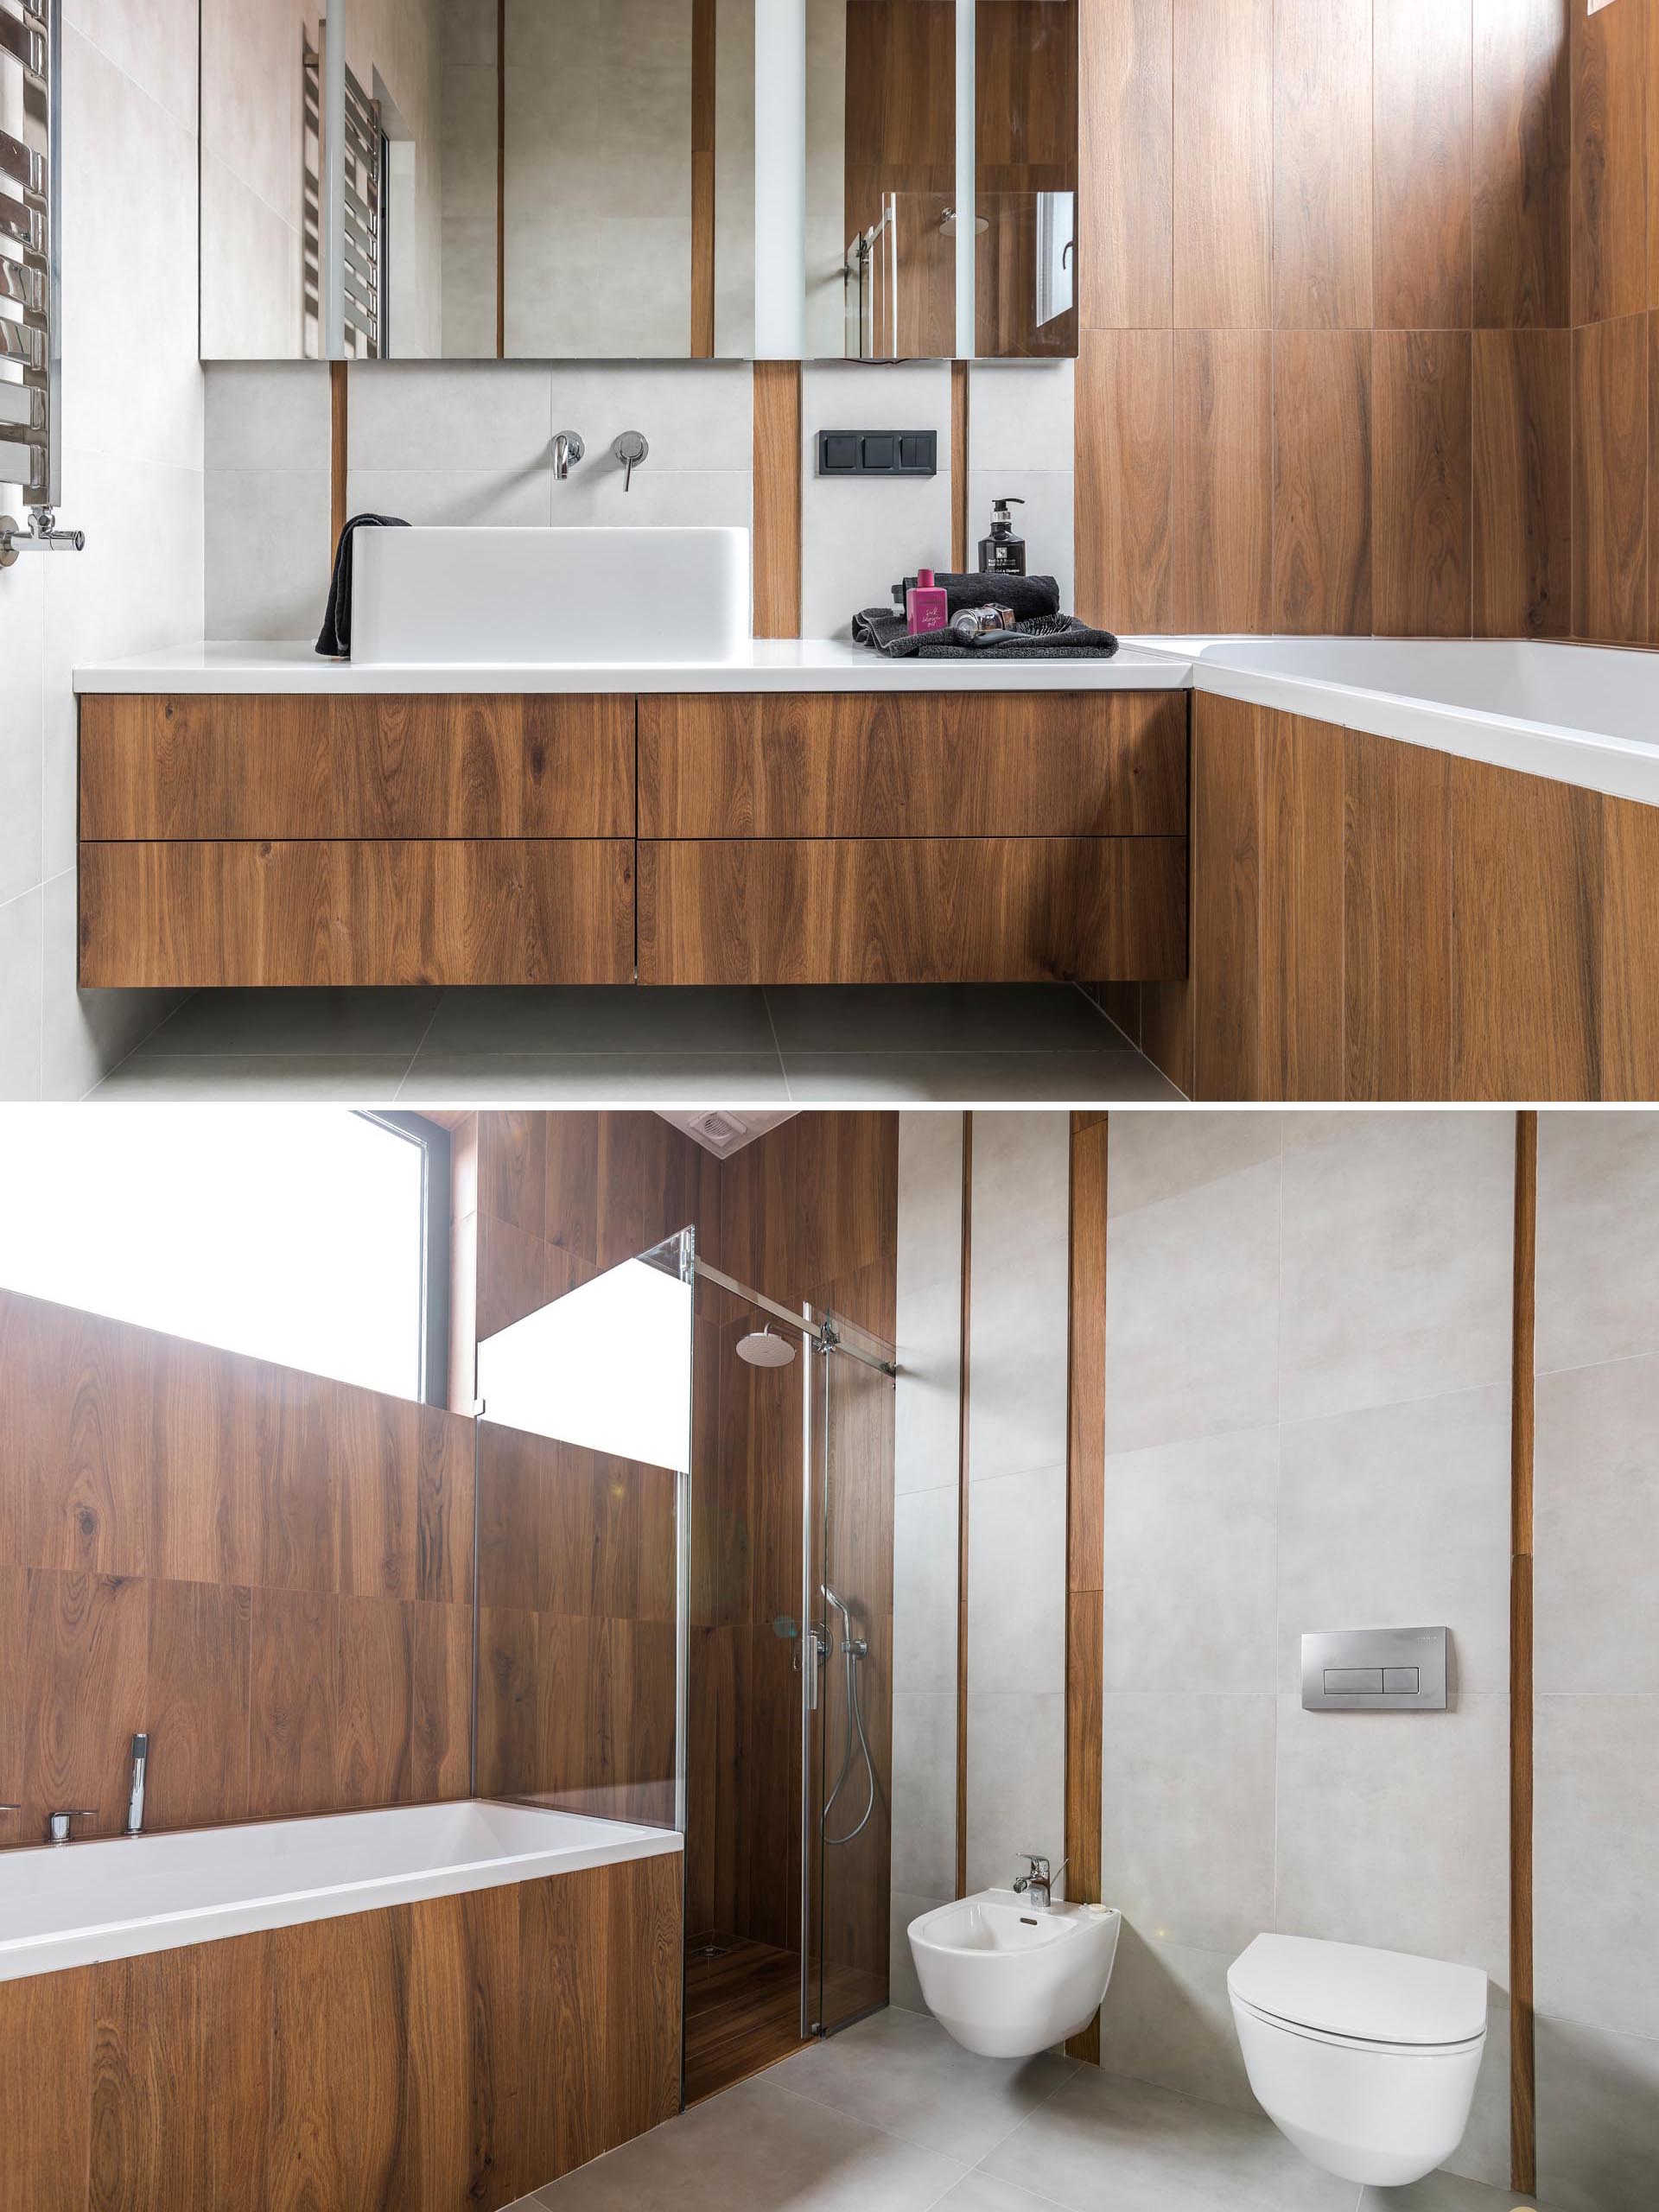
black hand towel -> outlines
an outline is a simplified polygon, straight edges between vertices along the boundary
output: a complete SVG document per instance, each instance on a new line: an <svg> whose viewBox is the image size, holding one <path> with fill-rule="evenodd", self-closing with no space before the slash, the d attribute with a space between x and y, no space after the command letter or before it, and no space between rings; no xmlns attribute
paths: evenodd
<svg viewBox="0 0 1659 2212"><path fill-rule="evenodd" d="M959 645L946 629L914 636L908 632L905 618L880 608L865 610L855 617L851 626L854 641L892 658L1052 660L1112 658L1119 650L1119 639L1111 632L1092 628L1073 616L1054 613L1022 620L1014 631L991 632L969 645Z"/></svg>
<svg viewBox="0 0 1659 2212"><path fill-rule="evenodd" d="M1049 575L1027 576L971 573L943 572L936 574L935 585L946 592L948 610L951 616L963 609L994 604L1006 606L1020 620L1058 615L1060 610L1060 594L1057 580ZM893 600L902 616L906 611L905 583L892 587Z"/></svg>
<svg viewBox="0 0 1659 2212"><path fill-rule="evenodd" d="M410 527L402 518L365 513L349 519L341 531L336 554L323 625L315 650L319 656L347 660L351 658L351 617L353 535L359 529L367 527Z"/></svg>

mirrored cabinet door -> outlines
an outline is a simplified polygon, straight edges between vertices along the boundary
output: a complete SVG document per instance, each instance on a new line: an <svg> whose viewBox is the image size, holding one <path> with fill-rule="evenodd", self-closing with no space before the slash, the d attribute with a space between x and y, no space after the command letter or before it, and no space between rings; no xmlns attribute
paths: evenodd
<svg viewBox="0 0 1659 2212"><path fill-rule="evenodd" d="M201 323L204 359L580 359L1044 357L1076 352L1077 0L202 0Z"/></svg>

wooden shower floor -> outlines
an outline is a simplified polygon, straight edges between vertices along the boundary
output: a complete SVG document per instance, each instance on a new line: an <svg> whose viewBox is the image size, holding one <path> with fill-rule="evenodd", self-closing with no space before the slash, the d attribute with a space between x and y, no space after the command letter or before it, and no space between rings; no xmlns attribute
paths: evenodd
<svg viewBox="0 0 1659 2212"><path fill-rule="evenodd" d="M800 2049L800 1955L734 1936L717 1934L688 1946L685 1973L684 2094L688 2107ZM710 1959L697 1955L700 1943L721 1945L723 1955Z"/></svg>
<svg viewBox="0 0 1659 2212"><path fill-rule="evenodd" d="M688 2106L785 2057L799 2048L800 1955L734 1936L703 1936L686 1949L683 2094ZM823 1994L829 2018L842 2023L887 2003L887 1978L849 1968L831 1967ZM698 1955L701 1945L721 1945L722 1955L711 1959Z"/></svg>

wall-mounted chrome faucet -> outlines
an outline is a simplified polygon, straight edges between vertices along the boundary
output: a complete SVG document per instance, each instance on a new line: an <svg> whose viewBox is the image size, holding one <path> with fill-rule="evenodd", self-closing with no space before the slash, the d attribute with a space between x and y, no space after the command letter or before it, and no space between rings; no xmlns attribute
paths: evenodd
<svg viewBox="0 0 1659 2212"><path fill-rule="evenodd" d="M48 1829L49 1841L54 1847L66 1846L71 1841L71 1822L77 1819L88 1819L95 1817L95 1808L72 1811L62 1810L51 1812L48 1816Z"/></svg>
<svg viewBox="0 0 1659 2212"><path fill-rule="evenodd" d="M579 463L585 458L585 442L579 433L560 430L552 439L550 448L555 476L557 480L567 480L571 465Z"/></svg>
<svg viewBox="0 0 1659 2212"><path fill-rule="evenodd" d="M632 430L621 433L613 443L612 451L614 456L625 467L625 493L631 489L631 480L633 468L645 461L651 449L643 434Z"/></svg>
<svg viewBox="0 0 1659 2212"><path fill-rule="evenodd" d="M136 1734L132 1738L130 1781L126 1834L136 1837L143 1832L149 1739L147 1732Z"/></svg>

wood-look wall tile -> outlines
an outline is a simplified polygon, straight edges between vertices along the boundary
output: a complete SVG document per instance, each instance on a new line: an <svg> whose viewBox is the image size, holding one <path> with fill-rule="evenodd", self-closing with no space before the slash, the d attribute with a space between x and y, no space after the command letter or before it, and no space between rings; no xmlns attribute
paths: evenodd
<svg viewBox="0 0 1659 2212"><path fill-rule="evenodd" d="M1281 329L1370 328L1373 311L1373 70L1371 0L1276 0L1274 60L1274 321Z"/></svg>
<svg viewBox="0 0 1659 2212"><path fill-rule="evenodd" d="M410 1790L416 1800L466 1797L470 1789L473 1638L471 1605L463 1604L436 1604L417 1601L410 1607L411 1691L410 1702Z"/></svg>
<svg viewBox="0 0 1659 2212"><path fill-rule="evenodd" d="M1472 340L1471 415L1472 470L1472 619L1475 635L1498 638L1564 638L1572 627L1572 336L1566 329L1477 330Z"/></svg>
<svg viewBox="0 0 1659 2212"><path fill-rule="evenodd" d="M1264 984L1261 1057L1262 1096L1287 1101L1340 1098L1344 1077L1343 891L1344 755L1341 732L1332 726L1281 714L1264 712L1257 716L1261 763L1261 957Z"/></svg>
<svg viewBox="0 0 1659 2212"><path fill-rule="evenodd" d="M155 1393L162 1338L149 1332L43 1301L30 1300L22 1555L25 1564L92 1573L137 1574L146 1570L155 1456Z"/></svg>
<svg viewBox="0 0 1659 2212"><path fill-rule="evenodd" d="M1578 3L1572 15L1572 313L1574 324L1599 322L1635 314L1649 305L1647 225L1648 0L1620 0L1591 16Z"/></svg>
<svg viewBox="0 0 1659 2212"><path fill-rule="evenodd" d="M1468 636L1471 629L1471 340L1466 331L1377 331L1373 340L1374 435L1374 629L1389 635Z"/></svg>
<svg viewBox="0 0 1659 2212"><path fill-rule="evenodd" d="M1371 340L1370 332L1280 332L1274 340L1274 628L1289 632L1368 634L1372 628L1371 460Z"/></svg>
<svg viewBox="0 0 1659 2212"><path fill-rule="evenodd" d="M88 1967L0 1981L0 2212L43 2212L48 2206L79 2212L91 2151L91 2095L86 2058L92 2034L94 1969Z"/></svg>
<svg viewBox="0 0 1659 2212"><path fill-rule="evenodd" d="M1074 378L1077 453L1076 549L1077 607L1084 618L1128 632L1169 631L1173 626L1171 551L1173 355L1170 333L1160 330L1084 332Z"/></svg>
<svg viewBox="0 0 1659 2212"><path fill-rule="evenodd" d="M232 1410L246 1386L243 1362L212 1347L174 1338L162 1340L156 1396L156 1478L152 1496L150 1571L158 1576L188 1581L251 1584L261 1563L257 1518L258 1493L252 1455L238 1448L240 1440Z"/></svg>
<svg viewBox="0 0 1659 2212"><path fill-rule="evenodd" d="M1656 915L1654 885L1659 881L1659 811L1649 805L1604 797L1600 808L1603 868L1598 952L1600 1096L1610 1102L1659 1098L1659 918Z"/></svg>
<svg viewBox="0 0 1659 2212"><path fill-rule="evenodd" d="M1260 713L1249 704L1206 695L1194 697L1192 769L1193 1096L1205 1100L1255 1100L1261 1096L1263 976L1261 921L1262 846Z"/></svg>
<svg viewBox="0 0 1659 2212"><path fill-rule="evenodd" d="M1659 529L1659 310L1649 316L1649 421L1647 509L1649 534ZM1649 641L1659 645L1659 558L1649 539L1648 550L1649 613Z"/></svg>
<svg viewBox="0 0 1659 2212"><path fill-rule="evenodd" d="M598 1249L599 1116L594 1112L556 1112L544 1116L546 1213L543 1233L548 1243L596 1266Z"/></svg>
<svg viewBox="0 0 1659 2212"><path fill-rule="evenodd" d="M897 1229L897 1124L891 1113L845 1111L800 1115L797 1132L798 1155L803 1173L798 1206L804 1288L808 1295L852 1278L895 1249ZM846 1318L878 1329L881 1321L849 1313Z"/></svg>
<svg viewBox="0 0 1659 2212"><path fill-rule="evenodd" d="M1273 200L1273 0L1173 0L1173 322L1197 330L1270 326Z"/></svg>
<svg viewBox="0 0 1659 2212"><path fill-rule="evenodd" d="M328 1390L324 1380L265 1363L239 1368L232 1411L233 1451L250 1459L253 1470L261 1550L256 1580L267 1588L333 1592L339 1586L339 1501L324 1414Z"/></svg>
<svg viewBox="0 0 1659 2212"><path fill-rule="evenodd" d="M480 1606L477 1627L478 1662L476 1745L477 1789L484 1796L531 1796L541 1789L545 1770L547 1712L551 1701L546 1697L540 1672L539 1615L524 1609ZM569 1685L560 1684L560 1704L569 1696Z"/></svg>
<svg viewBox="0 0 1659 2212"><path fill-rule="evenodd" d="M1178 330L1173 336L1173 626L1178 632L1268 631L1272 628L1273 339L1268 331Z"/></svg>
<svg viewBox="0 0 1659 2212"><path fill-rule="evenodd" d="M601 1268L612 1268L649 1249L695 1222L700 1184L696 1142L656 1115L645 1112L612 1112L601 1116L597 1261Z"/></svg>
<svg viewBox="0 0 1659 2212"><path fill-rule="evenodd" d="M310 1814L339 1808L336 1752L338 1599L328 1593L256 1589L252 1595L250 1810L254 1817Z"/></svg>
<svg viewBox="0 0 1659 2212"><path fill-rule="evenodd" d="M1644 315L1582 327L1573 333L1573 635L1582 639L1624 645L1645 641L1649 620L1647 503L1649 432L1649 319Z"/></svg>
<svg viewBox="0 0 1659 2212"><path fill-rule="evenodd" d="M26 1669L28 1642L28 1571L19 1566L0 1564L0 1803L23 1804L27 1756L29 1684ZM0 1847L37 1841L29 1821L22 1815L0 1814Z"/></svg>
<svg viewBox="0 0 1659 2212"><path fill-rule="evenodd" d="M410 1402L337 1383L320 1385L321 1421L339 1514L339 1588L359 1596L414 1597L417 1582L418 1518L422 1408Z"/></svg>
<svg viewBox="0 0 1659 2212"><path fill-rule="evenodd" d="M407 2076L397 2166L396 2203L414 2212L440 2212L442 2207L505 2205L530 2189L539 2177L524 2164L518 2139L523 2058L518 2031L520 1999L520 1909L516 1885L419 1902L403 1925L401 1976L407 2051Z"/></svg>
<svg viewBox="0 0 1659 2212"><path fill-rule="evenodd" d="M30 1402L28 1346L32 1319L32 1300L0 1287L0 1565L22 1564L29 1446L28 1412Z"/></svg>
<svg viewBox="0 0 1659 2212"><path fill-rule="evenodd" d="M1079 104L1079 284L1082 327L1126 329L1167 326L1172 315L1173 156L1171 113L1173 92L1172 0L1081 0Z"/></svg>
<svg viewBox="0 0 1659 2212"><path fill-rule="evenodd" d="M1376 238L1375 313L1378 327L1408 330L1465 330L1472 316L1471 237L1472 0L1391 0L1374 12Z"/></svg>
<svg viewBox="0 0 1659 2212"><path fill-rule="evenodd" d="M250 1786L251 1594L245 1586L194 1582L159 1581L150 1585L146 1691L143 1725L152 1737L145 1808L148 1826L162 1830L246 1819Z"/></svg>
<svg viewBox="0 0 1659 2212"><path fill-rule="evenodd" d="M1452 1096L1452 874L1450 760L1445 754L1351 731L1344 735L1344 925L1345 1066L1339 1096L1357 1101L1441 1101Z"/></svg>
<svg viewBox="0 0 1659 2212"><path fill-rule="evenodd" d="M480 1343L539 1309L556 1294L553 1279L554 1249L541 1236L518 1229L484 1211L478 1217L478 1281L476 1325Z"/></svg>
<svg viewBox="0 0 1659 2212"><path fill-rule="evenodd" d="M1569 321L1572 157L1568 0L1473 0L1473 306L1476 327L1550 327Z"/></svg>
<svg viewBox="0 0 1659 2212"><path fill-rule="evenodd" d="M514 1227L539 1235L543 1233L547 1192L546 1125L549 1117L543 1114L495 1110L480 1116L478 1160L479 1206Z"/></svg>
<svg viewBox="0 0 1659 2212"><path fill-rule="evenodd" d="M367 1808L400 1802L418 1794L413 1787L411 1744L413 1728L412 1606L402 1600L342 1595L337 1601L334 1686L334 1802L340 1807Z"/></svg>
<svg viewBox="0 0 1659 2212"><path fill-rule="evenodd" d="M419 1409L415 1596L433 1602L470 1603L472 1595L474 1533L474 1425L472 1421L436 1408Z"/></svg>
<svg viewBox="0 0 1659 2212"><path fill-rule="evenodd" d="M94 1817L74 1825L80 1836L116 1834L125 1826L130 1737L143 1727L150 1585L140 1580L31 1569L29 1577L24 1671L26 1701L22 1834L31 1841L43 1839L50 1812L89 1810Z"/></svg>
<svg viewBox="0 0 1659 2212"><path fill-rule="evenodd" d="M277 1929L269 1937L270 2009L269 2212L317 2212L321 2206L390 2206L407 2202L398 2188L397 2159L407 2097L401 1961L406 1954L408 1906Z"/></svg>
<svg viewBox="0 0 1659 2212"><path fill-rule="evenodd" d="M87 2204L92 2212L263 2212L265 2205L270 2058L268 1935L262 1933L108 1961L96 1968L91 2041L92 2139Z"/></svg>

